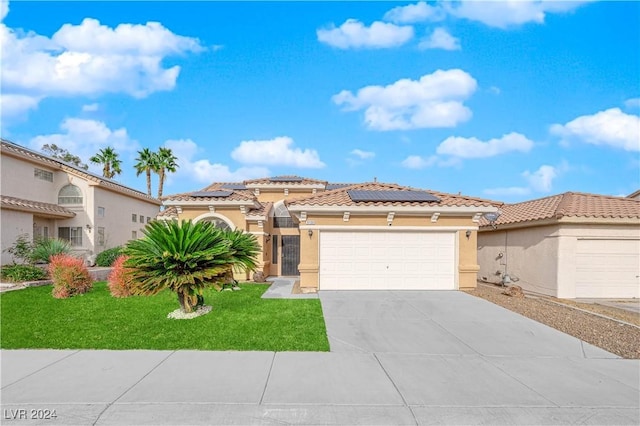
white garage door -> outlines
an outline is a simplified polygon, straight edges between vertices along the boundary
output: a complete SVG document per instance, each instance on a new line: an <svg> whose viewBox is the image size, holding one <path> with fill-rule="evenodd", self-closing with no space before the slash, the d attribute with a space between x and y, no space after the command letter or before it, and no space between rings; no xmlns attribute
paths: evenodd
<svg viewBox="0 0 640 426"><path fill-rule="evenodd" d="M341 290L427 289L450 290L455 288L455 233L425 232L334 232L322 231L320 235L320 290Z"/></svg>
<svg viewBox="0 0 640 426"><path fill-rule="evenodd" d="M614 240L582 239L577 241L576 258L576 298L640 298L640 240Z"/></svg>

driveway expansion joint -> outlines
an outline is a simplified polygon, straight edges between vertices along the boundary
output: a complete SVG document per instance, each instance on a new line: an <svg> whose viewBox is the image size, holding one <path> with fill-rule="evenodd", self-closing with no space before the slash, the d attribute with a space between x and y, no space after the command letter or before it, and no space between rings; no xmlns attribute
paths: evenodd
<svg viewBox="0 0 640 426"><path fill-rule="evenodd" d="M169 358L177 352L176 350L172 351L152 368L148 371L138 380L133 384L126 389L111 402L107 403L106 407L99 413L95 420L91 425L94 426L99 422L102 415L121 398L127 393L141 382L147 377L161 365Z"/></svg>

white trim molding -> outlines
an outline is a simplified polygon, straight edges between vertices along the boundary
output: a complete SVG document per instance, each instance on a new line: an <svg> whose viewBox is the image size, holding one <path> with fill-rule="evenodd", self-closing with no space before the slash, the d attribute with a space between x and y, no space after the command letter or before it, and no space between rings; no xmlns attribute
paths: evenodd
<svg viewBox="0 0 640 426"><path fill-rule="evenodd" d="M343 220L344 222L348 222L350 218L350 211L349 213L348 211L343 213Z"/></svg>
<svg viewBox="0 0 640 426"><path fill-rule="evenodd" d="M437 222L440 215L440 213L438 212L434 212L431 217L431 221L432 223L436 223Z"/></svg>
<svg viewBox="0 0 640 426"><path fill-rule="evenodd" d="M404 214L427 215L438 213L439 216L441 214L463 216L471 216L478 213L495 212L499 209L493 206L486 206L482 207L474 206L397 206L373 206L337 205L333 206L315 205L289 205L288 209L292 212L298 213L302 211L311 212L321 214L340 214L345 211L350 211L351 214L387 214L392 208L396 215Z"/></svg>
<svg viewBox="0 0 640 426"><path fill-rule="evenodd" d="M395 214L395 212L389 212L387 215L387 222L390 226L393 221Z"/></svg>
<svg viewBox="0 0 640 426"><path fill-rule="evenodd" d="M434 232L453 232L471 230L478 230L478 226L396 226L392 227L376 225L362 225L364 226L353 225L300 225L299 229L302 230L337 231L386 231L399 232L403 231Z"/></svg>

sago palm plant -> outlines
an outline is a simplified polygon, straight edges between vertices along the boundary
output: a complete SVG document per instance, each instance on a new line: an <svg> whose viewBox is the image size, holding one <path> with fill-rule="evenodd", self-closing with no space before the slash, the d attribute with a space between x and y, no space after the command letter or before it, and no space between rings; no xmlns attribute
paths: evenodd
<svg viewBox="0 0 640 426"><path fill-rule="evenodd" d="M234 281L233 275L233 271L250 272L255 270L257 266L257 258L260 248L258 243L254 235L246 233L241 230L224 230L224 235L230 242L231 258L226 272L223 278L223 284L228 284Z"/></svg>
<svg viewBox="0 0 640 426"><path fill-rule="evenodd" d="M153 295L166 288L176 293L183 312L190 313L202 303L202 290L209 285L218 287L218 282L222 280L231 268L235 266L242 269L255 269L255 254L259 249L254 236L237 231L226 232L216 228L212 223L204 221L196 223L189 221L154 221L145 228L143 238L129 242L124 252L129 258L124 265L131 268L134 280L132 293L140 295Z"/></svg>

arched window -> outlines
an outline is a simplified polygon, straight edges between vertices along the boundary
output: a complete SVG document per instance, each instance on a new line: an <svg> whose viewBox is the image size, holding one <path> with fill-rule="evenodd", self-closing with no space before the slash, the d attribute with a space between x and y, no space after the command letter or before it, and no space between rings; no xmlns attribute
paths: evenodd
<svg viewBox="0 0 640 426"><path fill-rule="evenodd" d="M287 208L284 204L284 202L279 202L274 205L273 212L273 226L276 228L294 228L297 226L293 221Z"/></svg>
<svg viewBox="0 0 640 426"><path fill-rule="evenodd" d="M277 217L291 217L289 212L284 203L277 204L279 205L274 206L274 216Z"/></svg>
<svg viewBox="0 0 640 426"><path fill-rule="evenodd" d="M202 219L201 220L201 221L205 221L213 223L215 227L224 230L232 230L231 226L225 221L222 219L215 217L206 217Z"/></svg>
<svg viewBox="0 0 640 426"><path fill-rule="evenodd" d="M62 205L77 204L83 204L83 196L81 190L76 185L69 184L60 189L58 196L58 204Z"/></svg>

